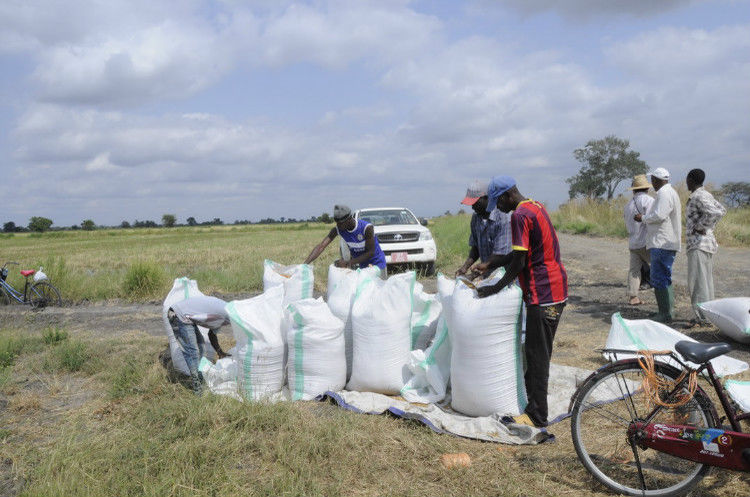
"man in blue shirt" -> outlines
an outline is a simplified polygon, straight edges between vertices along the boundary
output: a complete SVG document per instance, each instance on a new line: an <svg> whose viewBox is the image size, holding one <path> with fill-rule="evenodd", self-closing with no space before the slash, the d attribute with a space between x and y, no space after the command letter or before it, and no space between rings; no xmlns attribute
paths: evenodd
<svg viewBox="0 0 750 497"><path fill-rule="evenodd" d="M474 212L471 219L471 231L469 239L470 252L463 265L456 272L456 276L467 276L472 279L476 277L487 273L498 267L508 264L512 258L512 243L510 225L510 215L497 209L487 212L488 199L487 192L488 183L475 181L468 187L465 198L460 203L471 206Z"/></svg>
<svg viewBox="0 0 750 497"><path fill-rule="evenodd" d="M346 244L351 255L349 259L340 259L334 262L336 267L363 268L371 265L378 266L384 275L386 268L386 261L385 256L374 233L374 227L370 223L363 220L357 220L353 217L350 207L343 205L334 205L334 218L336 225L320 243L316 245L306 259L304 264L311 264L339 234Z"/></svg>

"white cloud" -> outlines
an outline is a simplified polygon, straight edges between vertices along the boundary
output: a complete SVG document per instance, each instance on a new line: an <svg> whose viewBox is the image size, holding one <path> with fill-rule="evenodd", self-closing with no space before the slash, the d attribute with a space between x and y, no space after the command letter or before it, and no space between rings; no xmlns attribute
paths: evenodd
<svg viewBox="0 0 750 497"><path fill-rule="evenodd" d="M570 19L583 20L604 16L623 15L642 17L658 14L707 0L572 0L478 0L476 9L481 10L501 6L510 8L527 15L531 15L551 11L556 12Z"/></svg>

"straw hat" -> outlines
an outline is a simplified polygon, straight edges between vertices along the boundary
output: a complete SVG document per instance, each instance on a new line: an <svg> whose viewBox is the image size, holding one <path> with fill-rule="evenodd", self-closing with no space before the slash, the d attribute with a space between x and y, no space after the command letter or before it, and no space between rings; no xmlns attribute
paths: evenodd
<svg viewBox="0 0 750 497"><path fill-rule="evenodd" d="M633 179L632 186L627 190L632 190L647 189L653 187L648 181L645 174L635 175Z"/></svg>

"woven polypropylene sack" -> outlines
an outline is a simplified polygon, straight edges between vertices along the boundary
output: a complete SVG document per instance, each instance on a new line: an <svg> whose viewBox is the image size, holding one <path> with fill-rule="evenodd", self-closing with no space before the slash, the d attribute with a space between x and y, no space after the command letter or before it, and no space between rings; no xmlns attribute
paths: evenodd
<svg viewBox="0 0 750 497"><path fill-rule="evenodd" d="M746 297L736 297L713 300L699 304L700 309L709 320L716 326L717 326L722 334L736 341L744 343L750 343L750 298Z"/></svg>
<svg viewBox="0 0 750 497"><path fill-rule="evenodd" d="M173 365L177 370L186 375L190 375L189 369L186 362L180 345L175 336L171 325L167 316L169 308L174 304L192 297L201 296L205 295L199 289L196 281L185 277L174 279L172 288L166 297L163 303L163 310L162 314L163 324L168 340ZM208 336L208 329L200 326L198 328L204 339L204 356L214 361L216 353L211 345Z"/></svg>
<svg viewBox="0 0 750 497"><path fill-rule="evenodd" d="M236 353L232 356L237 363L238 386L243 397L249 400L256 400L271 396L281 391L284 383L285 363L285 353L286 349L282 332L282 302L284 292L282 286L276 286L253 298L227 303L226 310L230 318L236 344Z"/></svg>
<svg viewBox="0 0 750 497"><path fill-rule="evenodd" d="M442 306L436 294L430 294L424 291L423 285L418 282L415 285L413 295L411 330L411 346L412 350L423 350L427 348L433 340L437 331L438 321L442 311Z"/></svg>
<svg viewBox="0 0 750 497"><path fill-rule="evenodd" d="M451 346L448 328L445 318L441 315L436 326L436 333L432 341L426 349L416 349L411 351L410 356L409 369L413 376L407 382L401 391L402 397L409 402L428 403L437 403L445 398L450 377Z"/></svg>
<svg viewBox="0 0 750 497"><path fill-rule="evenodd" d="M452 409L473 416L485 416L497 413L501 415L517 415L524 411L527 403L524 381L521 337L522 293L518 285L512 284L494 295L480 299L475 289L460 280L455 282L439 275L438 288L451 340L451 367ZM501 269L482 284L491 285L498 281L505 272Z"/></svg>
<svg viewBox="0 0 750 497"><path fill-rule="evenodd" d="M356 290L352 306L353 356L352 363L352 374L347 386L348 390L365 391L387 394L398 394L411 374L408 369L409 355L411 348L411 328L412 296L416 278L413 270L405 273L392 276L384 281L377 277L366 277L361 279Z"/></svg>
<svg viewBox="0 0 750 497"><path fill-rule="evenodd" d="M267 259L264 262L264 268L263 279L264 291L279 286L284 288L283 306L301 299L312 298L314 281L313 269L311 265L303 264L284 266Z"/></svg>
<svg viewBox="0 0 750 497"><path fill-rule="evenodd" d="M346 365L344 333L344 323L334 316L323 299L305 299L289 304L285 310L285 319L287 331L288 356L287 367L288 386L293 400L309 400L328 391L337 391L343 389L346 383Z"/></svg>
<svg viewBox="0 0 750 497"><path fill-rule="evenodd" d="M344 334L346 357L346 381L348 381L351 375L353 347L352 336L352 321L351 316L352 304L358 281L364 278L377 277L381 271L375 266L356 270L345 268L339 268L331 265L328 272L327 303L332 313L344 323Z"/></svg>

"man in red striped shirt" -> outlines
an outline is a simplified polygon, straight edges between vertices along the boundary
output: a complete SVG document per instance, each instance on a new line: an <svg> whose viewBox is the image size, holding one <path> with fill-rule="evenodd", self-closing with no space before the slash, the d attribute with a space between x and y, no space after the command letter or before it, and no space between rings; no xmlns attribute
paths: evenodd
<svg viewBox="0 0 750 497"><path fill-rule="evenodd" d="M497 293L518 277L527 307L525 351L526 364L525 383L529 402L523 414L515 418L515 422L542 427L547 425L548 419L547 392L553 341L567 297L567 274L561 262L559 244L555 230L544 206L540 203L524 197L518 190L514 179L507 176L495 176L488 187L488 209L495 207L506 213L512 211L511 222L513 258L503 277L496 285L478 288L479 297L484 297Z"/></svg>

